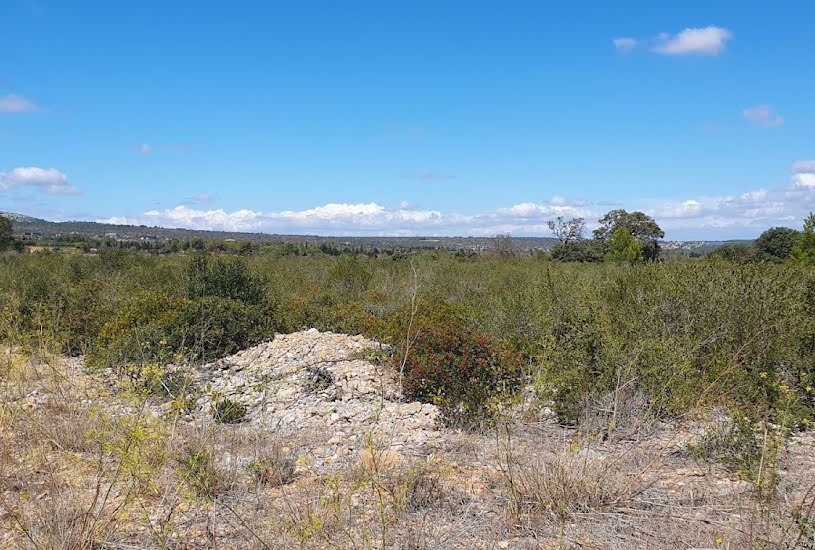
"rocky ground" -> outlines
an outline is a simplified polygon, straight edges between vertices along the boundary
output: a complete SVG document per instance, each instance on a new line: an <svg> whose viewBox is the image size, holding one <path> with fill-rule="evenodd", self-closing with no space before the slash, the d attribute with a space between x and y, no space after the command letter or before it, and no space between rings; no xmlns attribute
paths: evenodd
<svg viewBox="0 0 815 550"><path fill-rule="evenodd" d="M314 446L306 451L310 466L317 471L346 466L371 444L384 451L414 459L425 458L445 440L436 422L438 411L434 405L403 401L399 397L398 386L390 369L364 360L366 353L386 352L380 345L363 337L320 332L312 330L285 335L205 366L193 373L195 385L204 390L191 417L201 424L212 420L212 403L227 398L246 405L248 425L256 429L273 431L282 438L304 433L324 433L324 440L313 441Z"/></svg>
<svg viewBox="0 0 815 550"><path fill-rule="evenodd" d="M434 406L400 400L395 373L375 360L388 350L361 337L311 331L285 335L195 370L177 370L188 375L193 399L180 410L175 399L142 394L111 372L87 372L82 360L5 350L0 383L0 547L18 548L516 548L815 548L815 437L797 433L781 448L776 467L781 480L772 489L762 488L714 460L702 460L692 451L718 421L712 411L669 424L653 424L611 436L589 427L562 427L531 399L506 410L496 426L476 434L444 429ZM228 399L246 407L240 423L216 423L212 405Z"/></svg>

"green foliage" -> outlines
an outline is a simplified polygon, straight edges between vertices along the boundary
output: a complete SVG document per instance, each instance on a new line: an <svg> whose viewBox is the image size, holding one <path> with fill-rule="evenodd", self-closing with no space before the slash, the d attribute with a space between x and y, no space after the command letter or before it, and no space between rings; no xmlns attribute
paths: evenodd
<svg viewBox="0 0 815 550"><path fill-rule="evenodd" d="M790 255L795 244L798 233L796 230L784 227L773 227L763 232L754 243L754 247L757 252L758 259L762 259L774 261L782 261L787 259Z"/></svg>
<svg viewBox="0 0 815 550"><path fill-rule="evenodd" d="M794 243L789 256L796 261L812 265L815 261L815 214L811 213L807 217L804 222L803 230L795 236Z"/></svg>
<svg viewBox="0 0 815 550"><path fill-rule="evenodd" d="M756 254L755 248L751 244L731 243L727 243L712 250L707 255L712 258L720 258L729 261L739 263L747 263L755 260Z"/></svg>
<svg viewBox="0 0 815 550"><path fill-rule="evenodd" d="M257 343L267 334L271 332L265 310L261 307L228 298L212 297L205 297L195 301L184 301L178 311L177 324L172 327L172 332L182 339L175 339L181 351L194 360L207 362L231 354Z"/></svg>
<svg viewBox="0 0 815 550"><path fill-rule="evenodd" d="M236 424L244 421L246 417L247 407L243 404L228 398L223 398L213 403L211 407L211 413L215 422L225 424Z"/></svg>
<svg viewBox="0 0 815 550"><path fill-rule="evenodd" d="M225 483L222 473L215 463L214 450L208 445L195 445L186 449L178 461L181 477L193 491L197 495L208 499L212 499L225 489Z"/></svg>
<svg viewBox="0 0 815 550"><path fill-rule="evenodd" d="M457 346L488 358L488 372L505 352L523 358L523 373L535 382L543 405L553 406L564 422L575 422L592 403L609 403L609 396L637 395L647 415L667 418L701 405L715 404L754 412L773 421L782 409L790 412L791 426L802 427L811 421L815 394L815 288L807 261L730 263L719 258L633 263L626 254L622 262L566 263L519 257L505 260L491 256L468 256L436 251L374 257L344 254L336 250L305 255L299 247L280 247L240 257L217 253L158 256L132 251L79 255L49 252L0 256L0 338L5 342L86 356L89 366L111 367L131 379L133 389L177 400L181 410L188 397L162 394L166 365L209 361L271 337L275 331L289 332L309 328L363 334L395 348L393 362L399 369L406 339L423 326L466 339ZM488 383L474 385L474 396L461 395L463 373L445 411L486 411L503 394ZM426 387L423 400L446 399L442 392ZM470 343L474 334L486 339L489 352ZM601 249L611 245L609 239L584 241ZM426 381L444 390L442 379ZM481 381L481 369L471 376Z"/></svg>
<svg viewBox="0 0 815 550"><path fill-rule="evenodd" d="M689 445L689 449L693 456L702 461L716 461L728 467L742 478L754 484L761 494L770 495L775 489L779 481L778 460L785 441L788 435L788 428L761 421L755 421L737 414L730 420L721 422L708 431L699 443Z"/></svg>
<svg viewBox="0 0 815 550"><path fill-rule="evenodd" d="M632 235L628 229L624 227L618 227L608 240L607 251L604 260L612 262L620 262L637 263L644 260L644 248L642 243Z"/></svg>
<svg viewBox="0 0 815 550"><path fill-rule="evenodd" d="M13 230L11 219L0 215L0 252L8 249L12 247L14 243Z"/></svg>
<svg viewBox="0 0 815 550"><path fill-rule="evenodd" d="M764 411L777 410L792 395L797 396L796 418L803 421L812 413L805 394L812 373L812 356L799 351L802 318L799 313L804 291L799 272L764 265L743 266L709 262L687 262L661 265L609 266L585 279L552 278L548 294L553 300L541 338L542 346L538 359L541 369L539 381L541 393L553 402L563 421L576 421L586 401L598 400L624 386L648 395L650 414L658 416L673 415L700 405L725 403ZM789 395L779 390L781 380L788 386Z"/></svg>
<svg viewBox="0 0 815 550"><path fill-rule="evenodd" d="M82 310L71 316L71 322L88 328L88 332L98 331L95 348L90 349L89 363L98 366L121 366L134 373L133 366L182 360L205 362L228 355L259 341L274 330L263 281L251 274L245 261L239 257L210 258L202 254L196 254L185 264L183 276L178 269L174 275L179 285L166 291L142 290L123 298L117 308L104 315L94 315L86 322ZM107 259L100 257L103 270L136 270L135 264L126 259L133 253L115 254ZM100 325L101 318L108 320ZM83 289L83 284L73 288ZM82 296L89 297L86 291Z"/></svg>
<svg viewBox="0 0 815 550"><path fill-rule="evenodd" d="M439 404L447 424L468 426L490 418L494 411L494 399L510 393L517 388L520 380L522 363L518 355L501 350L497 345L486 338L455 324L436 326L423 326L419 328L409 348L400 350L396 355L404 357L403 390L407 398Z"/></svg>
<svg viewBox="0 0 815 550"><path fill-rule="evenodd" d="M263 305L265 298L265 285L261 279L252 275L244 258L232 256L212 256L202 253L195 253L190 259L186 268L186 290L187 298L194 300L206 298L220 298L252 305Z"/></svg>
<svg viewBox="0 0 815 550"><path fill-rule="evenodd" d="M372 274L362 262L358 259L356 255L342 255L339 256L329 274L329 282L340 296L353 299L357 299L362 293L368 289L372 278Z"/></svg>
<svg viewBox="0 0 815 550"><path fill-rule="evenodd" d="M183 313L189 306L189 301L182 299L174 299L163 293L144 291L123 302L110 320L103 325L100 331L96 347L87 360L91 366L110 366L133 372L133 365L142 366L152 363L164 363L171 362L175 355L183 350L187 339L192 337L188 333L188 326L183 320Z"/></svg>
<svg viewBox="0 0 815 550"><path fill-rule="evenodd" d="M604 242L597 240L580 240L567 243L559 243L550 250L551 259L562 262L599 262L603 260L604 252Z"/></svg>
<svg viewBox="0 0 815 550"><path fill-rule="evenodd" d="M608 212L597 222L601 225L593 232L595 239L603 241L611 239L617 230L621 228L625 229L642 244L643 257L648 260L654 260L658 258L660 250L657 240L664 237L664 232L651 216L638 211L630 213L621 209L617 209Z"/></svg>

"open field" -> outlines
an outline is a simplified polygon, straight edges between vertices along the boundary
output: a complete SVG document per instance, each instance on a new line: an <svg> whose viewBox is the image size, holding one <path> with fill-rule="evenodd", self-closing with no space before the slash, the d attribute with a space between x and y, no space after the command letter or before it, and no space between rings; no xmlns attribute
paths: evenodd
<svg viewBox="0 0 815 550"><path fill-rule="evenodd" d="M300 333L277 343L277 355L253 362L257 373L290 370L292 378L264 388L264 403L248 402L252 419L238 424L218 424L203 405L181 414L167 406L170 400L135 394L108 372L90 373L81 360L4 352L2 427L3 460L0 472L1 544L10 547L51 548L259 548L641 548L810 548L813 543L815 440L809 433L793 435L776 449L769 445L759 452L777 477L772 486L763 486L692 450L723 434L724 416L690 413L675 421L637 424L607 438L598 438L596 419L586 417L578 426L564 427L529 397L506 409L491 429L461 431L418 420L410 402L395 407L394 376L372 365L371 373L381 373L382 385L372 382L353 402L329 394L348 383L332 383L316 394L301 392L306 380L304 364L322 364L337 374L347 365L361 372L360 362L345 355L363 341L327 334ZM280 412L265 413L266 407L294 386L313 412L280 425ZM246 391L234 386L226 391L231 398Z"/></svg>

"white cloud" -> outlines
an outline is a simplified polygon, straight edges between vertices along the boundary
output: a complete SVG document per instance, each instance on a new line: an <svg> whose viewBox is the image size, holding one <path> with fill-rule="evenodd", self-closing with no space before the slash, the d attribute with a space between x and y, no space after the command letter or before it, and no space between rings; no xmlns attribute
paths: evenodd
<svg viewBox="0 0 815 550"><path fill-rule="evenodd" d="M661 218L686 218L699 216L703 210L702 204L696 200L691 199L680 203L669 205L660 210L657 216Z"/></svg>
<svg viewBox="0 0 815 550"><path fill-rule="evenodd" d="M784 123L784 118L781 116L774 113L772 107L765 105L758 105L743 110L743 115L747 121L754 125L769 127L781 127Z"/></svg>
<svg viewBox="0 0 815 550"><path fill-rule="evenodd" d="M137 149L139 153L143 154L147 154L151 153L153 149L151 145L145 143L145 144L140 145Z"/></svg>
<svg viewBox="0 0 815 550"><path fill-rule="evenodd" d="M590 210L578 204L566 204L564 200L556 196L551 202L545 204L530 202L520 203L507 208L498 208L493 215L495 218L502 219L531 220L544 223L554 217L561 216L570 217L586 217L591 214Z"/></svg>
<svg viewBox="0 0 815 550"><path fill-rule="evenodd" d="M636 39L628 37L621 37L613 40L613 43L616 49L616 50L627 53L634 49L637 46L638 42Z"/></svg>
<svg viewBox="0 0 815 550"><path fill-rule="evenodd" d="M7 94L7 95L0 97L0 113L13 113L34 112L39 110L39 107L34 103L22 96L11 94Z"/></svg>
<svg viewBox="0 0 815 550"><path fill-rule="evenodd" d="M101 220L107 223L121 223L122 218L129 224L140 224L190 228L234 231L295 232L320 232L341 234L390 233L397 230L420 230L424 228L443 225L447 222L439 211L404 208L388 209L375 203L344 204L332 203L309 209L296 211L263 212L245 209L228 212L223 209L202 210L183 205L161 211L153 210L146 212L141 217L129 218L118 217Z"/></svg>
<svg viewBox="0 0 815 550"><path fill-rule="evenodd" d="M815 188L815 161L798 161L792 164L792 170L793 174L792 178L794 186L798 187Z"/></svg>
<svg viewBox="0 0 815 550"><path fill-rule="evenodd" d="M75 195L80 193L75 186L69 184L67 176L59 170L53 168L47 169L36 167L19 167L7 172L0 172L0 192L5 192L16 188L25 187L33 187L47 194L56 195Z"/></svg>
<svg viewBox="0 0 815 550"><path fill-rule="evenodd" d="M811 173L800 173L793 176L793 181L796 186L801 187L815 188L815 174Z"/></svg>
<svg viewBox="0 0 815 550"><path fill-rule="evenodd" d="M699 196L676 200L655 201L648 204L624 204L590 203L584 200L555 197L547 201L528 201L475 213L449 212L426 209L404 202L392 208L375 203L332 203L300 210L265 211L245 209L233 210L196 208L185 204L167 210L151 210L139 216L108 218L105 222L221 230L281 233L335 235L456 235L488 236L500 233L509 233L516 236L551 236L546 223L560 215L566 218L583 217L590 230L604 212L613 207L644 211L653 216L671 239L684 238L712 239L753 237L769 227L779 225L798 227L809 211L815 209L815 161L798 161L791 166L788 184L773 188L762 188L725 196Z"/></svg>
<svg viewBox="0 0 815 550"><path fill-rule="evenodd" d="M686 237L691 233L696 238L748 237L757 235L768 227L780 225L797 228L809 211L815 210L815 161L800 161L792 164L790 184L772 189L759 189L732 196L701 197L678 203L666 203L648 211L669 234L679 233Z"/></svg>
<svg viewBox="0 0 815 550"><path fill-rule="evenodd" d="M651 49L656 53L667 55L704 55L713 56L724 52L726 42L732 37L732 33L727 29L714 26L709 26L704 28L687 28L674 35L663 33L657 37L655 46Z"/></svg>

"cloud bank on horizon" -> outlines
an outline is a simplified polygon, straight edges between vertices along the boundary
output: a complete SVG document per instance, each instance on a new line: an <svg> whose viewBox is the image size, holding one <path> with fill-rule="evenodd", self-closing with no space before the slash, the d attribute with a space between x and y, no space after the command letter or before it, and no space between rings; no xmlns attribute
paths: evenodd
<svg viewBox="0 0 815 550"><path fill-rule="evenodd" d="M426 235L461 235L484 236L507 233L519 236L549 236L548 221L558 217L587 219L591 228L594 221L611 208L626 207L630 210L642 210L654 217L667 233L667 237L684 230L739 230L757 233L776 225L796 227L808 212L808 205L815 203L815 160L796 161L790 169L791 177L787 185L769 189L757 189L734 196L704 196L681 201L651 200L642 205L612 205L559 197L542 202L526 202L476 213L448 212L415 208L405 203L391 209L374 202L353 204L331 203L304 210L269 211L240 209L229 212L221 208L203 209L184 204L161 210L150 210L138 215L114 216L95 220L101 223L141 225L194 229L251 232L340 235L384 235L403 236Z"/></svg>

